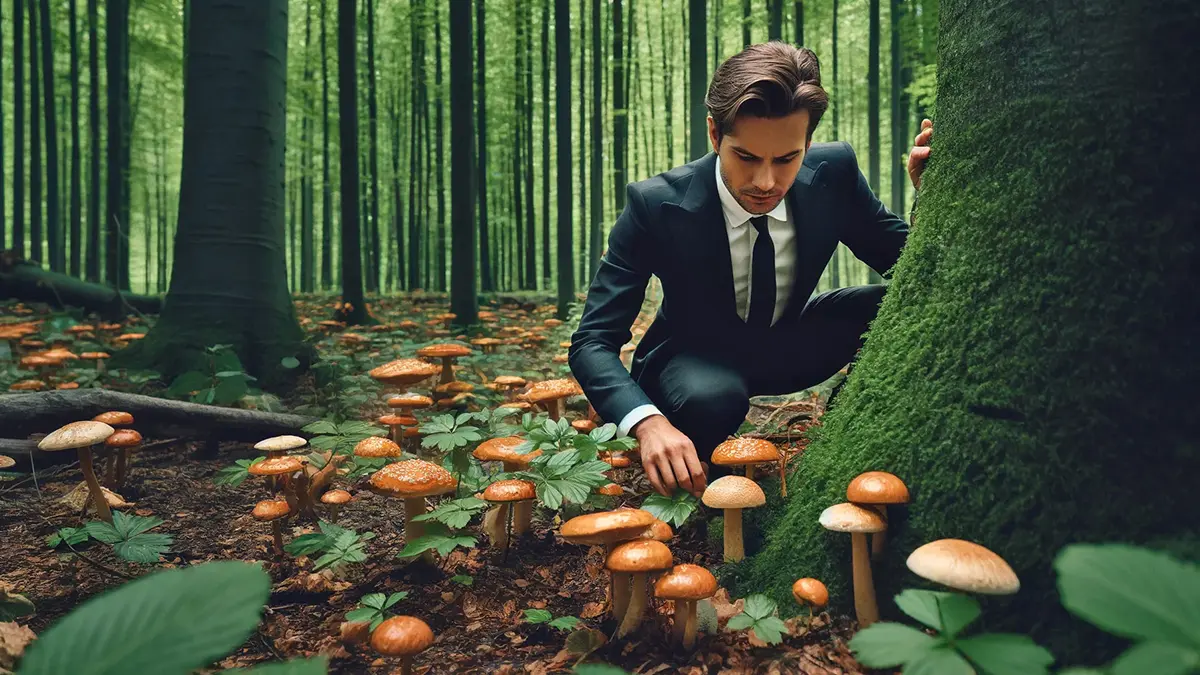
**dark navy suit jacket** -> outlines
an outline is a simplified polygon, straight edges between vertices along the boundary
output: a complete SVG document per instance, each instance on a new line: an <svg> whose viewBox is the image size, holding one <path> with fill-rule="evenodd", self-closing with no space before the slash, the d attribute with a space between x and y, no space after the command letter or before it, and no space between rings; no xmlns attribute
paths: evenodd
<svg viewBox="0 0 1200 675"><path fill-rule="evenodd" d="M716 154L711 152L700 159L627 186L626 206L610 232L607 248L589 290L579 326L573 334L568 354L571 371L602 420L618 422L636 406L653 403L636 381L682 350L717 356L752 349L745 324L737 313L728 235L715 179ZM787 197L795 231L795 273L789 304L771 330L784 330L795 324L838 244L843 241L856 257L886 277L906 242L908 225L879 202L858 166L854 151L847 142L812 143ZM619 360L619 349L632 338L631 327L641 308L651 274L661 279L663 299L655 318L635 350L630 372Z"/></svg>

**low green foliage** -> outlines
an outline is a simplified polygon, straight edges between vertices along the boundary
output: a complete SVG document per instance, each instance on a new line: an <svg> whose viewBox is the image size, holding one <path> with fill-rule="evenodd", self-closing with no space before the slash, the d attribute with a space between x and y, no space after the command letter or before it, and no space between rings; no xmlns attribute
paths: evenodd
<svg viewBox="0 0 1200 675"><path fill-rule="evenodd" d="M258 566L240 562L219 561L178 569L158 571L90 599L44 631L27 649L16 675L125 675L131 673L153 673L157 675L184 675L206 666L237 649L257 626L270 591L270 576ZM265 664L246 670L228 671L261 675L317 675L326 672L326 659L322 657L279 664Z"/></svg>
<svg viewBox="0 0 1200 675"><path fill-rule="evenodd" d="M699 508L699 500L693 495L685 490L677 488L671 497L665 497L657 493L649 494L640 508L651 513L660 520L668 523L677 528L683 525L686 520Z"/></svg>
<svg viewBox="0 0 1200 675"><path fill-rule="evenodd" d="M228 485L232 487L237 487L250 476L248 470L251 465L265 459L265 456L260 456L252 459L245 459L237 460L234 465L225 467L219 470L213 480L215 484L222 485Z"/></svg>
<svg viewBox="0 0 1200 675"><path fill-rule="evenodd" d="M71 546L79 545L84 543L89 539L89 535L85 526L76 528L72 527L62 527L46 538L47 547L56 548L65 544Z"/></svg>
<svg viewBox="0 0 1200 675"><path fill-rule="evenodd" d="M574 630L581 623L579 618L572 616L563 616L555 618L549 610L530 608L523 610L526 623L535 624L545 624L550 626L559 630Z"/></svg>
<svg viewBox="0 0 1200 675"><path fill-rule="evenodd" d="M9 622L19 617L29 615L35 612L35 605L23 595L9 592L2 586L0 586L0 622Z"/></svg>
<svg viewBox="0 0 1200 675"><path fill-rule="evenodd" d="M743 612L730 618L726 626L731 630L738 630L750 628L757 638L769 644L777 644L782 641L782 635L788 631L785 625L775 614L777 607L775 601L764 595L756 594L750 596L745 600Z"/></svg>
<svg viewBox="0 0 1200 675"><path fill-rule="evenodd" d="M102 521L92 521L85 525L88 535L92 538L112 546L115 554L125 560L137 563L156 563L173 542L173 536L169 534L147 532L165 521L159 518L127 515L119 511L113 511L113 524Z"/></svg>
<svg viewBox="0 0 1200 675"><path fill-rule="evenodd" d="M370 631L374 631L379 624L394 613L388 610L408 596L407 590L386 595L382 593L373 593L365 595L360 600L359 607L349 612L345 615L346 620L352 622L370 622Z"/></svg>
<svg viewBox="0 0 1200 675"><path fill-rule="evenodd" d="M365 550L365 543L376 536L373 532L358 533L353 530L322 520L317 523L320 532L307 534L297 537L285 545L285 551L292 556L308 555L323 553L314 563L314 570L318 571L327 567L336 569L348 564L364 562L367 558Z"/></svg>
<svg viewBox="0 0 1200 675"><path fill-rule="evenodd" d="M167 394L175 398L185 398L197 403L230 406L247 395L260 395L261 391L254 389L249 384L257 379L247 374L238 356L231 345L217 344L205 348L205 369L188 371L182 373L175 378L167 390Z"/></svg>
<svg viewBox="0 0 1200 675"><path fill-rule="evenodd" d="M515 473L516 477L533 482L536 488L536 494L539 501L549 509L558 510L564 502L580 504L584 503L593 490L608 483L608 477L603 473L612 467L603 461L593 459L587 460L579 450L572 449L552 454L543 454L532 461L528 470Z"/></svg>
<svg viewBox="0 0 1200 675"><path fill-rule="evenodd" d="M314 435L308 443L314 450L331 451L335 454L352 454L356 444L369 437L376 436L382 436L387 432L367 422L355 420L337 422L332 416L302 427L303 432Z"/></svg>
<svg viewBox="0 0 1200 675"><path fill-rule="evenodd" d="M474 536L457 534L439 523L430 523L426 528L426 533L407 543L397 556L399 558L405 558L414 557L430 550L434 550L440 555L444 557L457 547L472 548L476 545L477 540Z"/></svg>
<svg viewBox="0 0 1200 675"><path fill-rule="evenodd" d="M467 575L456 575L450 578L451 583L456 583L465 586L473 586L474 582L473 576Z"/></svg>
<svg viewBox="0 0 1200 675"><path fill-rule="evenodd" d="M437 508L432 511L416 517L412 520L419 522L437 521L453 529L461 529L467 526L472 517L488 508L488 502L474 497L467 497L459 499L442 501Z"/></svg>

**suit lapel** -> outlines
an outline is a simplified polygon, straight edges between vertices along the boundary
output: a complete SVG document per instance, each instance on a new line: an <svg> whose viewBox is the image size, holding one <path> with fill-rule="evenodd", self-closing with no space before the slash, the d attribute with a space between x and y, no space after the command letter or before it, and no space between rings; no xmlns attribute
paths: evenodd
<svg viewBox="0 0 1200 675"><path fill-rule="evenodd" d="M730 316L740 321L736 313L736 306L731 257L725 221L715 180L716 154L711 152L696 162L696 170L684 198L679 202L679 207L690 213L687 231L692 237L694 257L691 263L698 269L709 271L717 297L712 299L719 316Z"/></svg>
<svg viewBox="0 0 1200 675"><path fill-rule="evenodd" d="M826 211L828 206L827 187L819 175L825 161L813 167L803 164L787 196L794 230L795 259L793 281L788 304L780 318L780 322L796 317L807 303L809 294L816 284L828 261L829 239L833 234L831 229L821 225L829 222Z"/></svg>

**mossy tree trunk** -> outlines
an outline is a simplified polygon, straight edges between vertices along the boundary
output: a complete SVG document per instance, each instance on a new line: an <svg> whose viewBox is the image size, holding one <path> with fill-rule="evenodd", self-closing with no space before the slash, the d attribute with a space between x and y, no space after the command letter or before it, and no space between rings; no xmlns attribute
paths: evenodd
<svg viewBox="0 0 1200 675"><path fill-rule="evenodd" d="M307 352L289 293L284 252L284 159L287 32L287 0L240 0L221 3L197 2L191 7L189 46L185 76L184 138L179 217L171 282L159 320L144 339L115 357L127 363L153 368L169 377L196 367L210 344L231 344L246 370L268 386L282 379L281 358L292 356L307 364Z"/></svg>
<svg viewBox="0 0 1200 675"><path fill-rule="evenodd" d="M1200 57L1200 6L1181 0L1145 3L1052 1L1048 7L1011 3L998 8L988 0L948 0L942 4L935 150L923 180L919 219L849 383L793 473L786 515L768 529L766 547L737 572L741 592L768 592L793 607L787 589L800 576L820 577L845 611L849 598L849 537L821 529L817 515L845 498L846 485L868 469L893 472L907 482L913 499L907 509L890 511L888 547L875 575L884 618L899 614L890 599L900 588L921 582L904 567L906 556L920 544L947 536L979 542L1009 560L1023 582L1020 594L988 603L987 630L1030 632L1070 665L1104 658L1097 634L1061 609L1050 561L1068 542L1117 540L1169 548L1194 560L1199 552L1196 509L1187 498L1199 470L1200 338L1193 323L1200 314L1200 263L1195 230L1200 208L1183 180L1200 148L1200 133L1191 122L1200 100L1195 72L1182 81L1145 76Z"/></svg>

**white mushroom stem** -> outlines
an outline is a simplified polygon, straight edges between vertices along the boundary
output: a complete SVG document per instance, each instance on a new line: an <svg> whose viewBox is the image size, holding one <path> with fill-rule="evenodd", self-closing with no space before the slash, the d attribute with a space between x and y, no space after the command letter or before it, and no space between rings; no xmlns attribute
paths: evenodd
<svg viewBox="0 0 1200 675"><path fill-rule="evenodd" d="M612 598L612 608L613 616L619 619L623 618L627 609L629 603L631 590L631 581L630 574L618 572L610 572L610 590Z"/></svg>
<svg viewBox="0 0 1200 675"><path fill-rule="evenodd" d="M687 605L687 613L685 619L685 626L682 643L685 650L691 650L695 645L697 630L697 601L686 601Z"/></svg>
<svg viewBox="0 0 1200 675"><path fill-rule="evenodd" d="M404 523L405 532L405 542L409 544L425 534L423 523L413 521L414 518L426 513L426 502L424 497L404 498L405 524Z"/></svg>
<svg viewBox="0 0 1200 675"><path fill-rule="evenodd" d="M94 471L91 447L79 448L79 454L81 469L89 490L90 495L98 516L110 525L113 521L112 514Z"/></svg>
<svg viewBox="0 0 1200 675"><path fill-rule="evenodd" d="M879 618L867 545L866 534L858 532L851 532L852 554L853 586L856 614L860 628L864 628L876 622Z"/></svg>
<svg viewBox="0 0 1200 675"><path fill-rule="evenodd" d="M872 534L872 560L879 560L883 554L886 542L886 530ZM881 516L885 524L888 522L887 517L887 507L883 504L872 505Z"/></svg>
<svg viewBox="0 0 1200 675"><path fill-rule="evenodd" d="M686 627L689 617L689 601L685 600L674 600L674 623L672 633L672 641L678 644L683 644L685 639Z"/></svg>
<svg viewBox="0 0 1200 675"><path fill-rule="evenodd" d="M724 512L724 561L729 562L736 562L744 559L744 553L742 523L742 509L736 509L726 508Z"/></svg>
<svg viewBox="0 0 1200 675"><path fill-rule="evenodd" d="M131 461L132 453L138 446L120 448L116 469L115 483L118 488L122 487L126 475L127 467Z"/></svg>
<svg viewBox="0 0 1200 675"><path fill-rule="evenodd" d="M625 637L639 626L646 606L647 586L647 573L634 573L631 594L627 608L617 633L618 637Z"/></svg>
<svg viewBox="0 0 1200 675"><path fill-rule="evenodd" d="M506 547L508 542L506 523L508 516L509 508L509 503L499 503L485 515L483 523L483 529L492 545L498 547Z"/></svg>

